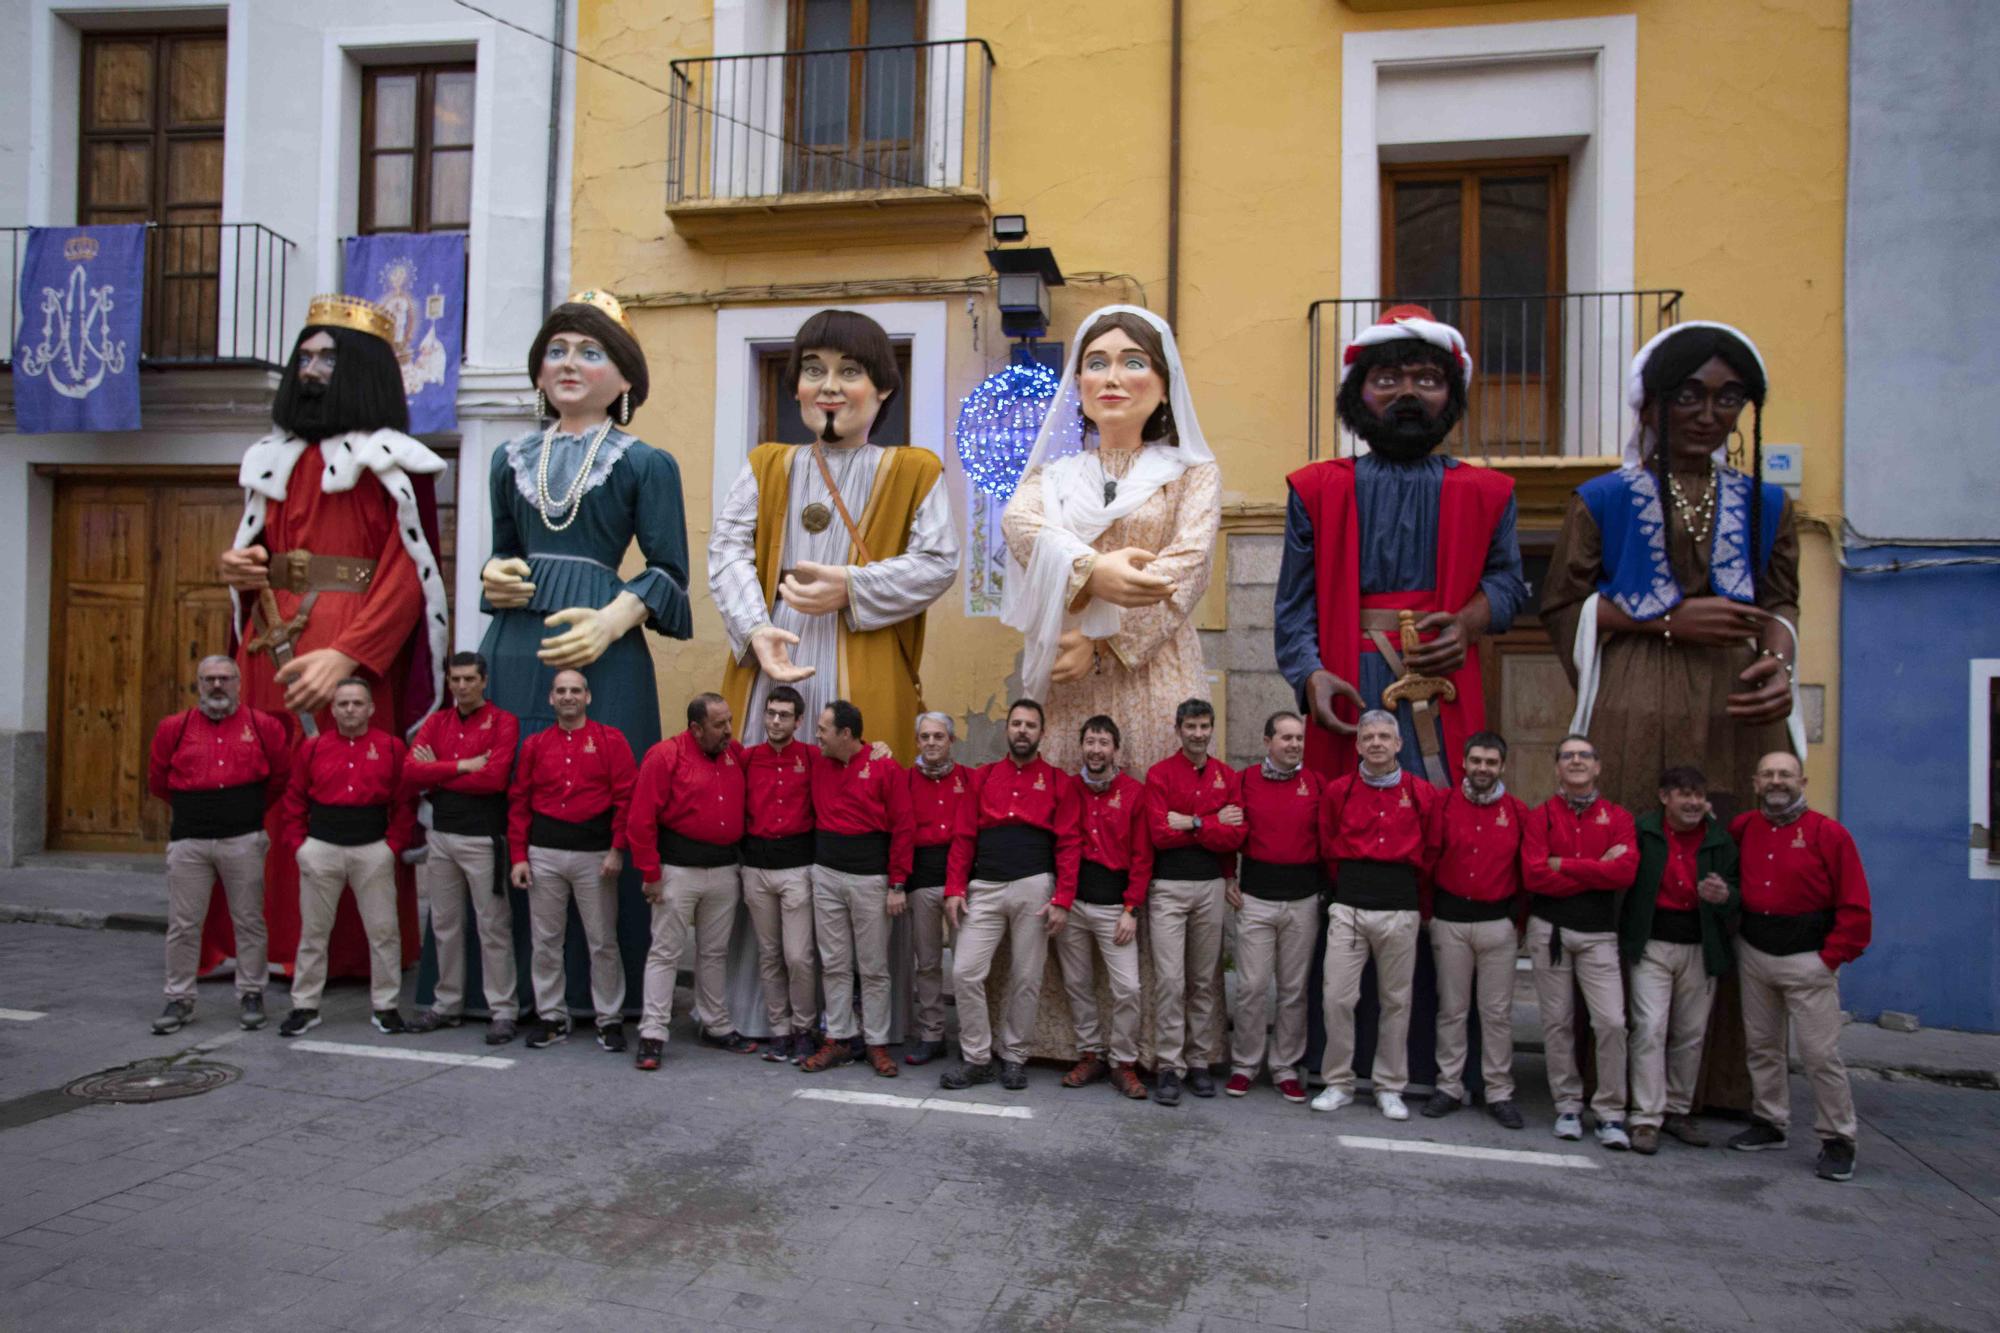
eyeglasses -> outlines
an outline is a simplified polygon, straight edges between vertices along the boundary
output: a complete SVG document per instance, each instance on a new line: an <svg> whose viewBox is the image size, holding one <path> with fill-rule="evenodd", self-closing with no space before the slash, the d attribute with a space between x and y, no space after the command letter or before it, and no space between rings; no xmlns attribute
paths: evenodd
<svg viewBox="0 0 2000 1333"><path fill-rule="evenodd" d="M1706 403L1711 403L1717 411L1727 412L1740 410L1748 400L1748 393L1742 386L1733 383L1724 385L1712 392L1699 383L1689 382L1678 387L1669 398L1670 405L1677 409L1690 410L1698 409Z"/></svg>
<svg viewBox="0 0 2000 1333"><path fill-rule="evenodd" d="M1586 750L1570 750L1561 752L1557 756L1558 762L1566 762L1574 760L1594 761L1597 757L1594 751Z"/></svg>

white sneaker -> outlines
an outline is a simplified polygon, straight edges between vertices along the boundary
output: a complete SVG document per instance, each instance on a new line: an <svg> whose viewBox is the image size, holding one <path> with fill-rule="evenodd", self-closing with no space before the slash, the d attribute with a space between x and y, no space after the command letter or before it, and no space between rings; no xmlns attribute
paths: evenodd
<svg viewBox="0 0 2000 1333"><path fill-rule="evenodd" d="M1376 1093L1376 1102L1381 1113L1386 1119L1399 1122L1408 1120L1410 1113L1404 1100L1399 1093L1383 1091Z"/></svg>
<svg viewBox="0 0 2000 1333"><path fill-rule="evenodd" d="M1582 1139L1582 1127L1580 1115L1576 1113L1564 1113L1557 1116L1553 1130L1553 1136L1559 1139L1574 1141Z"/></svg>
<svg viewBox="0 0 2000 1333"><path fill-rule="evenodd" d="M1329 1086L1311 1100L1310 1109L1317 1112L1331 1112L1336 1111L1352 1103L1355 1099L1353 1093Z"/></svg>
<svg viewBox="0 0 2000 1333"><path fill-rule="evenodd" d="M1599 1121L1595 1129L1595 1136L1600 1145L1607 1150L1622 1151L1629 1150L1631 1146L1630 1140L1623 1123L1619 1121Z"/></svg>

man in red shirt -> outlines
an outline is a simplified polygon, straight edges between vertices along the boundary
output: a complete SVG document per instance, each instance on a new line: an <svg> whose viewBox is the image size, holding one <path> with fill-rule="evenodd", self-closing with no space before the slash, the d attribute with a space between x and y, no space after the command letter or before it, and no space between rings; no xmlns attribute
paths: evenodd
<svg viewBox="0 0 2000 1333"><path fill-rule="evenodd" d="M737 1033L727 1005L726 982L729 942L740 897L739 845L745 829L746 793L742 747L732 739L732 710L720 695L702 692L688 702L686 730L650 748L640 768L628 815L628 841L644 894L652 906L652 928L644 975L644 1004L635 1063L640 1070L658 1070L668 1036L677 971L691 934L695 950L695 1017L701 1042L737 1053L754 1053L758 1044Z"/></svg>
<svg viewBox="0 0 2000 1333"><path fill-rule="evenodd" d="M1839 1050L1840 1008L1837 969L1861 956L1871 940L1872 912L1867 879L1851 834L1834 820L1807 808L1803 768L1793 754L1777 752L1763 756L1754 775L1758 808L1737 817L1730 827L1741 853L1742 927L1738 946L1746 1037L1756 1119L1728 1145L1742 1151L1786 1148L1789 1121L1788 1022L1815 1098L1815 1130L1823 1144L1815 1170L1821 1179L1844 1181L1853 1178L1857 1124L1850 1085Z"/></svg>
<svg viewBox="0 0 2000 1333"><path fill-rule="evenodd" d="M1655 1154L1662 1131L1693 1147L1706 1148L1710 1143L1690 1116L1716 978L1731 967L1730 928L1737 897L1737 850L1728 833L1710 814L1705 776L1692 766L1675 766L1662 773L1659 786L1660 808L1641 813L1635 820L1639 861L1634 887L1621 901L1620 951L1628 970L1630 1121L1631 1147L1643 1156Z"/></svg>
<svg viewBox="0 0 2000 1333"><path fill-rule="evenodd" d="M1136 1071L1143 997L1136 932L1137 915L1145 903L1152 872L1152 849L1145 822L1145 786L1121 770L1118 760L1122 737L1114 719L1098 714L1086 720L1079 733L1083 764L1079 777L1082 839L1076 897L1070 908L1069 925L1055 940L1080 1058L1061 1080L1063 1087L1085 1087L1108 1071L1114 1089L1130 1099L1143 1100L1149 1096ZM1111 1001L1108 1049L1099 1018L1093 953L1104 959Z"/></svg>
<svg viewBox="0 0 2000 1333"><path fill-rule="evenodd" d="M1240 776L1226 764L1207 755L1214 728L1214 710L1208 701L1190 697L1176 708L1176 729L1182 750L1153 765L1147 775L1147 833L1154 849L1153 880L1146 900L1154 971L1156 1103L1178 1106L1185 1077L1187 1091L1204 1098L1216 1095L1210 1067L1221 1058L1219 961L1226 917L1225 880L1245 837Z"/></svg>
<svg viewBox="0 0 2000 1333"><path fill-rule="evenodd" d="M789 685L775 685L763 703L766 740L745 750L743 759L746 789L746 837L743 847L742 892L756 938L762 994L772 1038L764 1047L765 1060L798 1062L811 1054L817 1014L817 960L814 941L811 868L813 852L810 747L794 739L803 714L803 696Z"/></svg>
<svg viewBox="0 0 2000 1333"><path fill-rule="evenodd" d="M907 772L914 831L913 871L906 887L914 956L914 1032L906 1046L905 1063L918 1067L943 1054L946 1012L943 997L944 897L951 850L960 805L965 797L971 772L951 759L956 726L949 714L925 711L916 720L917 763Z"/></svg>
<svg viewBox="0 0 2000 1333"><path fill-rule="evenodd" d="M1232 1072L1225 1089L1230 1096L1245 1096L1268 1058L1272 1082L1286 1102L1302 1104L1307 1100L1301 1069L1307 1043L1308 985L1313 950L1318 942L1319 895L1326 878L1317 843L1317 815L1325 784L1318 774L1302 767L1307 730L1300 714L1282 710L1265 722L1266 758L1242 771L1242 802L1246 833L1239 870L1225 889L1227 900L1236 913L1237 1002L1232 1017ZM1267 1010L1275 972L1277 1000L1275 1018L1267 1030Z"/></svg>
<svg viewBox="0 0 2000 1333"><path fill-rule="evenodd" d="M529 894L531 941L531 980L539 1022L527 1045L538 1050L566 1040L571 1033L564 957L569 904L574 900L589 952L591 998L599 1047L614 1054L626 1049L621 1020L626 988L617 935L617 884L626 843L626 814L637 774L631 746L621 731L587 718L590 692L584 673L568 668L553 676L549 700L557 724L529 737L520 747L509 792L509 848L512 886Z"/></svg>
<svg viewBox="0 0 2000 1333"><path fill-rule="evenodd" d="M496 863L504 854L507 825L507 790L519 734L517 718L486 701L487 662L478 652L457 652L446 660L446 684L454 705L431 713L415 734L403 775L408 792L428 795L433 813L427 855L417 874L428 905L437 961L437 979L431 1006L411 1021L409 1030L420 1034L460 1025L471 944L464 937L468 897L476 927L482 989L490 1015L485 1043L499 1046L515 1039L518 1004L511 907L504 877L497 877Z"/></svg>
<svg viewBox="0 0 2000 1333"><path fill-rule="evenodd" d="M1319 811L1320 852L1334 880L1334 895L1325 944L1322 1004L1326 1035L1322 1072L1327 1087L1311 1103L1315 1111L1334 1111L1354 1101L1355 1013L1366 963L1374 957L1379 1015L1371 1074L1378 1110L1391 1121L1407 1120L1408 1029L1421 917L1421 890L1436 859L1443 793L1400 767L1401 734L1394 714L1372 709L1359 718L1356 735L1359 769L1328 782Z"/></svg>
<svg viewBox="0 0 2000 1333"><path fill-rule="evenodd" d="M1436 1058L1439 1069L1434 1091L1422 1110L1425 1118L1441 1118L1464 1105L1468 1023L1476 985L1480 1023L1481 1065L1486 1109L1502 1127L1518 1131L1525 1122L1514 1103L1512 1013L1518 938L1512 915L1521 889L1520 850L1528 810L1506 790L1503 774L1508 744L1496 732L1481 731L1468 738L1463 753L1461 783L1446 796L1442 809L1439 858L1433 876L1432 915L1428 926L1437 980Z"/></svg>
<svg viewBox="0 0 2000 1333"><path fill-rule="evenodd" d="M815 860L813 870L815 927L825 999L827 1039L798 1068L812 1074L849 1062L855 1033L854 977L860 975L862 1030L871 1067L879 1077L896 1077L897 1065L887 1050L892 1015L889 949L890 919L906 910L905 886L911 873L913 828L906 773L894 759L877 756L863 737L863 715L849 700L835 700L822 709L816 724L820 755L814 764Z"/></svg>
<svg viewBox="0 0 2000 1333"><path fill-rule="evenodd" d="M959 1090L994 1081L995 1046L986 983L1001 939L1011 949L997 1048L1000 1086L1012 1092L1027 1087L1025 1066L1046 964L1048 940L1063 933L1075 894L1081 847L1081 807L1075 782L1038 755L1045 715L1038 702L1022 698L1011 704L1007 718L1008 756L974 771L958 811L945 891L944 915L956 937L953 981L960 1023L962 1064L939 1079L941 1088Z"/></svg>
<svg viewBox="0 0 2000 1333"><path fill-rule="evenodd" d="M1639 863L1633 816L1599 796L1596 782L1602 769L1593 742L1574 733L1560 741L1556 757L1560 789L1531 813L1523 833L1522 872L1530 897L1530 918L1526 935L1543 1029L1547 1074L1557 1114L1553 1134L1572 1141L1582 1137L1583 1081L1575 1055L1574 992L1581 988L1595 1041L1597 1088L1590 1104L1597 1118L1596 1137L1604 1148L1621 1152L1631 1146L1624 1124L1627 1096L1627 1032L1617 930L1617 896L1633 884Z"/></svg>
<svg viewBox="0 0 2000 1333"><path fill-rule="evenodd" d="M401 984L401 941L394 874L398 856L416 840L414 804L402 791L403 742L369 724L375 712L370 682L356 677L341 681L333 692L334 731L305 739L293 759L280 817L282 844L295 855L300 875L301 932L289 1011L279 1035L294 1038L320 1024L319 1004L327 973L327 947L344 887L351 886L370 947L372 1026L388 1035L408 1031L396 1006Z"/></svg>
<svg viewBox="0 0 2000 1333"><path fill-rule="evenodd" d="M268 842L263 828L267 808L283 790L288 768L288 743L284 725L277 717L240 705L240 672L231 657L204 657L197 667L197 706L163 719L152 738L147 790L173 807L167 852L168 927L166 936L165 1009L152 1025L155 1034L171 1034L193 1020L202 925L214 882L222 881L237 944L236 984L242 1028L253 1030L264 1026L263 989L267 974L263 868Z"/></svg>

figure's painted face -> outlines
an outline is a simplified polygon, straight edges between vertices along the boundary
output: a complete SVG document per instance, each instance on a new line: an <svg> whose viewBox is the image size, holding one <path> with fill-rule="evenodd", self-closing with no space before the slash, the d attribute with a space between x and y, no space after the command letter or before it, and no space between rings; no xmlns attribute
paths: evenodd
<svg viewBox="0 0 2000 1333"><path fill-rule="evenodd" d="M613 404L631 387L601 343L583 334L563 331L550 337L536 381L554 412L564 418L594 422L609 415Z"/></svg>
<svg viewBox="0 0 2000 1333"><path fill-rule="evenodd" d="M1490 791L1501 779L1505 760L1499 750L1484 746L1474 746L1466 752L1462 762L1465 779L1473 791L1482 795Z"/></svg>
<svg viewBox="0 0 2000 1333"><path fill-rule="evenodd" d="M332 379L337 363L337 347L333 334L319 329L305 339L299 346L297 354L298 378L301 385L314 385L322 392Z"/></svg>
<svg viewBox="0 0 2000 1333"><path fill-rule="evenodd" d="M1734 431L1749 395L1741 377L1723 358L1713 357L1668 395L1669 432L1675 454L1689 457L1697 462L1723 445Z"/></svg>
<svg viewBox="0 0 2000 1333"><path fill-rule="evenodd" d="M826 438L829 428L840 444L864 444L887 397L875 384L862 362L830 348L817 348L806 351L800 361L800 373L795 392L803 423L818 437Z"/></svg>
<svg viewBox="0 0 2000 1333"><path fill-rule="evenodd" d="M1372 449L1394 460L1409 461L1426 456L1440 444L1455 423L1450 409L1451 395L1449 372L1427 356L1421 355L1401 363L1393 355L1364 371L1360 394L1361 433ZM1413 346L1407 343L1388 346Z"/></svg>
<svg viewBox="0 0 2000 1333"><path fill-rule="evenodd" d="M1305 730L1303 722L1296 718L1283 718L1274 723L1274 732L1266 741L1268 759L1279 767L1287 769L1296 767L1302 762L1305 745Z"/></svg>
<svg viewBox="0 0 2000 1333"><path fill-rule="evenodd" d="M1128 428L1136 432L1158 409L1165 396L1166 383L1149 356L1126 331L1114 328L1095 339L1079 356L1077 383L1084 413L1100 432Z"/></svg>
<svg viewBox="0 0 2000 1333"><path fill-rule="evenodd" d="M800 720L798 708L789 701L767 701L764 711L765 730L769 741L781 746L790 742L795 734Z"/></svg>

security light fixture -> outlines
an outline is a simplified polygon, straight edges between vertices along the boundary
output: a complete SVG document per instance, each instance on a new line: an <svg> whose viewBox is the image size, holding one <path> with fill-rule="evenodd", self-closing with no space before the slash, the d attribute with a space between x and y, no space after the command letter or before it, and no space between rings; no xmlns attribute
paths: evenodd
<svg viewBox="0 0 2000 1333"><path fill-rule="evenodd" d="M997 275L996 296L1001 313L1002 332L1011 339L1037 339L1046 332L1050 313L1049 287L1065 285L1065 280L1051 250L1045 247L1019 247L988 250L988 262ZM994 228L996 239L1000 235L1001 223L1011 219L1005 216L995 219ZM1025 221L1016 217L1022 223L1018 235L1026 236Z"/></svg>
<svg viewBox="0 0 2000 1333"><path fill-rule="evenodd" d="M1025 215L1016 214L994 215L991 225L992 238L996 244L1018 243L1026 240L1028 233L1028 225Z"/></svg>

